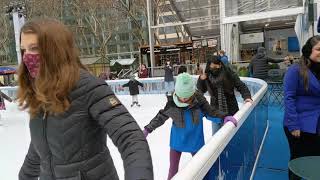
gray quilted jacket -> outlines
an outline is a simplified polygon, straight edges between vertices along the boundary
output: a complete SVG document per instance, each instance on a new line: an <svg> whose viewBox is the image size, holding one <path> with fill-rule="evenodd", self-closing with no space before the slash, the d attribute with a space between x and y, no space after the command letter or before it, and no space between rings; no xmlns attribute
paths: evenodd
<svg viewBox="0 0 320 180"><path fill-rule="evenodd" d="M69 97L71 104L70 108L64 113L57 115L46 115L46 113L41 113L33 119L30 120L30 127L31 141L27 155L19 173L19 180L52 180L115 180L119 179L109 151L106 142L106 134L110 137L115 145L117 146L123 160L126 180L149 179L153 179L153 170L150 152L147 142L142 132L134 119L116 97L108 85L102 80L96 78L85 71L81 71L80 79L75 89L70 93Z"/></svg>

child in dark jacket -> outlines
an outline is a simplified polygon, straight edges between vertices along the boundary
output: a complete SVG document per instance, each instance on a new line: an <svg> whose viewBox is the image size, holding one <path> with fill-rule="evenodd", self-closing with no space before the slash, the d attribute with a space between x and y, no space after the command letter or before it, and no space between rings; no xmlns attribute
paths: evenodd
<svg viewBox="0 0 320 180"><path fill-rule="evenodd" d="M12 99L8 96L2 92L0 90L0 111L6 110L6 108L4 100L5 99L10 102L12 102ZM0 114L0 126L1 126L3 125L2 114L1 112Z"/></svg>
<svg viewBox="0 0 320 180"><path fill-rule="evenodd" d="M224 119L224 123L230 121L237 125L237 120L231 116L227 116L222 112L216 110L211 107L203 95L195 89L195 84L191 76L187 73L182 73L176 77L175 93L171 96L167 96L168 100L164 109L161 109L158 113L144 129L144 134L146 136L157 128L164 124L167 119L172 118L173 122L172 123L170 139L170 166L168 176L168 180L172 178L177 173L182 152L188 152L194 155L204 144L203 123L202 118L205 117L210 120L216 120L217 118L212 117L217 117Z"/></svg>
<svg viewBox="0 0 320 180"><path fill-rule="evenodd" d="M129 91L131 96L132 96L132 102L131 106L132 108L135 104L139 107L141 106L138 102L139 87L138 86L144 87L143 86L143 84L135 79L135 78L134 74L130 79L129 82L121 86L124 87L129 87Z"/></svg>

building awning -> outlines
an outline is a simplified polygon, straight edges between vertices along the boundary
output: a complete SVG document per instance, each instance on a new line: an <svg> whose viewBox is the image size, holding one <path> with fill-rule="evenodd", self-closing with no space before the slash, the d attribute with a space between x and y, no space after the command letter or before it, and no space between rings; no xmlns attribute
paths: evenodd
<svg viewBox="0 0 320 180"><path fill-rule="evenodd" d="M99 57L89 57L85 58L81 58L80 60L82 64L87 65L93 64L101 58Z"/></svg>
<svg viewBox="0 0 320 180"><path fill-rule="evenodd" d="M1 65L0 70L0 75L4 75L17 73L16 72L16 68L10 67L2 67Z"/></svg>
<svg viewBox="0 0 320 180"><path fill-rule="evenodd" d="M116 62L120 64L121 65L131 65L135 60L135 58L132 58L128 59L123 59L111 60L110 62L110 66L113 66Z"/></svg>

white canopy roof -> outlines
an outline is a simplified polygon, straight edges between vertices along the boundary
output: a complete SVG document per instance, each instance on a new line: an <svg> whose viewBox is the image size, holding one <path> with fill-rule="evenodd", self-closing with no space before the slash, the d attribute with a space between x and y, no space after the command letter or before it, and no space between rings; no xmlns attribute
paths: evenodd
<svg viewBox="0 0 320 180"><path fill-rule="evenodd" d="M131 65L135 60L135 58L131 58L129 59L123 59L111 60L110 62L110 66L113 66L116 62L122 65Z"/></svg>

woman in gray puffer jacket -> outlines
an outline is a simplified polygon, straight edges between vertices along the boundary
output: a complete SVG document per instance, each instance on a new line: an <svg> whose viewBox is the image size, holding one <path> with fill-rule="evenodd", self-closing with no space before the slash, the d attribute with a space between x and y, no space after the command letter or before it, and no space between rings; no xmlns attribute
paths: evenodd
<svg viewBox="0 0 320 180"><path fill-rule="evenodd" d="M117 98L105 81L99 79L88 73L80 62L71 32L60 22L48 19L27 22L21 29L21 42L23 61L20 65L19 74L19 86L17 98L20 106L28 110L30 115L30 132L31 140L27 155L19 173L19 180L68 180L115 180L119 179L106 142L106 136L108 135L120 152L123 162L126 180L153 179L153 171L150 152L147 142L141 130L134 119Z"/></svg>

